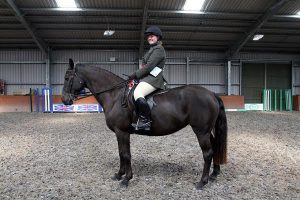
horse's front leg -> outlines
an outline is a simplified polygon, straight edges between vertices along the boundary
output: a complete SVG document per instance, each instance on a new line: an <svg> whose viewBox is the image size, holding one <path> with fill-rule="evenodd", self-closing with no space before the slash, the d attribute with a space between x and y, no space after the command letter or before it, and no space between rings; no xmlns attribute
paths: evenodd
<svg viewBox="0 0 300 200"><path fill-rule="evenodd" d="M132 179L133 175L132 174L131 161L130 142L130 134L126 132L118 131L116 131L116 133L118 144L119 153L120 161L120 168L118 172L118 173L115 174L114 179L117 180L121 180L123 175L125 174L125 176L121 183L122 185L127 187L129 183L129 180Z"/></svg>

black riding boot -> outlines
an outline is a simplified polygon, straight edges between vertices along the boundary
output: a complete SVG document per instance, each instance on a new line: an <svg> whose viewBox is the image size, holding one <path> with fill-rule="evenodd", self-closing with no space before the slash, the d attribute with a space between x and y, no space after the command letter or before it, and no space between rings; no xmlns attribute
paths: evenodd
<svg viewBox="0 0 300 200"><path fill-rule="evenodd" d="M141 97L142 98L138 98L136 101L137 106L138 114L139 117L136 125L135 130L144 130L149 131L151 126L150 115L151 117L151 111L147 102L146 99Z"/></svg>

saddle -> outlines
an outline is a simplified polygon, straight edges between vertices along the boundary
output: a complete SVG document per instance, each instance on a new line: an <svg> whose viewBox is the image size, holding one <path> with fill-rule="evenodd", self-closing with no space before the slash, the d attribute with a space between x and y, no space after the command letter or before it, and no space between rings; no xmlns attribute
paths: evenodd
<svg viewBox="0 0 300 200"><path fill-rule="evenodd" d="M158 89L146 96L145 97L150 108L151 111L153 107L157 105L153 98L154 96L162 94L168 91L168 89L162 90L164 89ZM127 97L129 101L129 102L134 102L134 96L133 98L133 93L138 83L136 80L131 80L128 84L128 88ZM133 103L133 107L134 106L136 105Z"/></svg>

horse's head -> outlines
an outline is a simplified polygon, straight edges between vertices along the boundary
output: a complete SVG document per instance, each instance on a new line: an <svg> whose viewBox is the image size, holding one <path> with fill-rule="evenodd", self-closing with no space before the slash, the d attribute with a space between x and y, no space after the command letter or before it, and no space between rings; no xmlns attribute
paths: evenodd
<svg viewBox="0 0 300 200"><path fill-rule="evenodd" d="M78 76L76 72L76 68L74 67L74 63L72 59L69 59L69 67L66 72L64 79L64 85L61 99L62 101L65 105L69 105L73 104L73 100L76 99L76 98L85 85L84 81Z"/></svg>

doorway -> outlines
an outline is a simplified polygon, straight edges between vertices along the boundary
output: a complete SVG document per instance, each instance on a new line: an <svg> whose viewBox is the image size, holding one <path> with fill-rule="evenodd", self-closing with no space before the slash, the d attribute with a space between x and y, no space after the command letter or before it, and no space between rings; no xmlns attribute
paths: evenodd
<svg viewBox="0 0 300 200"><path fill-rule="evenodd" d="M291 64L257 63L243 63L242 68L242 85L241 92L244 97L246 103L262 103L262 93L263 89L291 89L291 74L292 68Z"/></svg>

